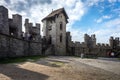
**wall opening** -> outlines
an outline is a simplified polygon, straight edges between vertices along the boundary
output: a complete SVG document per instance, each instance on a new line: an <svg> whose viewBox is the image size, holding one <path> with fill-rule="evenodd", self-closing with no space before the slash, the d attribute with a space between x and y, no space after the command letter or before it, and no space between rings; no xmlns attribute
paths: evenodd
<svg viewBox="0 0 120 80"><path fill-rule="evenodd" d="M60 36L60 42L62 42L62 33Z"/></svg>
<svg viewBox="0 0 120 80"><path fill-rule="evenodd" d="M62 22L60 22L60 30L62 30L63 26Z"/></svg>

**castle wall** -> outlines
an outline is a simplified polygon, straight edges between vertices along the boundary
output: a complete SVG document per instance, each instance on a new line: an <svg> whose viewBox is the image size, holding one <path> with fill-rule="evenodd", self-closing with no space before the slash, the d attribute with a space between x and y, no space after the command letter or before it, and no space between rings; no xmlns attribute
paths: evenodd
<svg viewBox="0 0 120 80"><path fill-rule="evenodd" d="M110 52L111 48L108 44L98 44L94 47L90 47L92 48L86 46L86 44L84 43L76 42L72 44L74 44L73 48L74 46L74 55L76 56L80 56L82 52L86 57L93 56L97 56L95 57L99 56L104 57L108 57L109 56L108 53ZM70 46L66 47L69 48L69 47Z"/></svg>
<svg viewBox="0 0 120 80"><path fill-rule="evenodd" d="M42 53L41 54L41 50L42 46L41 48L41 42L35 42L24 40L17 38L15 38L15 37L3 34L0 33L0 58L11 57L15 57L26 56L37 55L41 55Z"/></svg>
<svg viewBox="0 0 120 80"><path fill-rule="evenodd" d="M8 43L9 38L5 36L0 34L0 57L2 58L3 56L3 58L8 56L8 46L9 48Z"/></svg>
<svg viewBox="0 0 120 80"><path fill-rule="evenodd" d="M73 55L74 54L72 50L73 49L71 37L70 32L66 32L66 54L69 55Z"/></svg>

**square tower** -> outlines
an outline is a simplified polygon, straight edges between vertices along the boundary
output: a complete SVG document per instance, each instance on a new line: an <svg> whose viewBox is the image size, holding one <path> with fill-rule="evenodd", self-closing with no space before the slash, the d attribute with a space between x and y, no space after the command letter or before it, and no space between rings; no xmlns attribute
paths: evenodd
<svg viewBox="0 0 120 80"><path fill-rule="evenodd" d="M35 26L33 26L33 23L31 23L30 24L29 19L25 19L25 25L24 23L25 29L25 34L28 35L28 34L31 36L31 40L38 41L40 41L41 37L40 32L40 24L38 23L37 22Z"/></svg>
<svg viewBox="0 0 120 80"><path fill-rule="evenodd" d="M0 33L7 34L9 34L9 28L8 15L8 9L3 6L0 6Z"/></svg>
<svg viewBox="0 0 120 80"><path fill-rule="evenodd" d="M18 14L14 14L13 16L12 14L12 19L9 19L9 34L14 36L18 38L21 38L22 32L22 16Z"/></svg>
<svg viewBox="0 0 120 80"><path fill-rule="evenodd" d="M43 33L43 36L45 36L47 41L51 44L54 45L55 53L55 55L66 55L66 25L68 22L68 17L64 9L65 8L62 8L52 11L49 15L42 19L43 25L43 31L42 29Z"/></svg>

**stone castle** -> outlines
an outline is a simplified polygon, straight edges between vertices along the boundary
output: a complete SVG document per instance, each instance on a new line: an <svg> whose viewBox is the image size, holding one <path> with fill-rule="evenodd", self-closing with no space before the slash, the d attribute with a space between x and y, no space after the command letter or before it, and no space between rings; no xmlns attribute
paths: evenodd
<svg viewBox="0 0 120 80"><path fill-rule="evenodd" d="M117 53L117 56L120 52L120 42L119 38L115 38L115 40L112 36L109 41L111 43L109 44L99 44L101 43L96 44L96 40L95 34L94 34L90 36L87 34L84 35L84 42L80 43L81 42L73 42L71 39L71 37L70 32L66 32L66 26L68 22L68 18L69 18L64 8L61 8L57 10L52 11L49 15L42 19L43 25L43 30L42 28L43 33L43 37L42 38L40 33L41 25L38 23L37 22L35 26L33 26L33 23L29 22L29 19L25 19L24 28L25 26L25 32L22 31L22 16L18 14L14 14L12 17L12 19L8 18L8 9L3 6L0 6L0 58L15 57L27 56L36 55L59 55L80 56L82 52L83 53L86 55L103 56L109 56L108 53L113 51Z"/></svg>

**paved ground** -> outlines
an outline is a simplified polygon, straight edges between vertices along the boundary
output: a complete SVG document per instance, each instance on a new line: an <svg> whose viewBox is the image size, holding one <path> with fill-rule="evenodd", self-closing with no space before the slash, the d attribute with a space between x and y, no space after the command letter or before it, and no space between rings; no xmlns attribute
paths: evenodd
<svg viewBox="0 0 120 80"><path fill-rule="evenodd" d="M49 58L41 59L36 62L29 61L24 63L14 64L0 64L0 80L120 80L120 62L115 60L112 61L112 59L100 59L102 58L96 59L83 59L72 57L47 57Z"/></svg>

